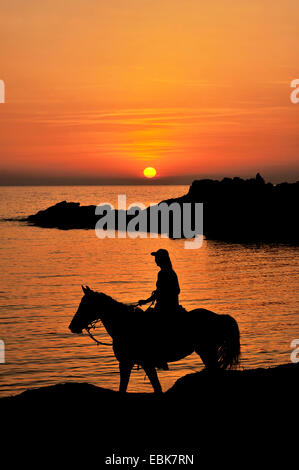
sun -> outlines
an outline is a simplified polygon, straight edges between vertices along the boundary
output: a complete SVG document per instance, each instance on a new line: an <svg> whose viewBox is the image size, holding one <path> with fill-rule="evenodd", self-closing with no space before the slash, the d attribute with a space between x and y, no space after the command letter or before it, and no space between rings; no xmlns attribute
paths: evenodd
<svg viewBox="0 0 299 470"><path fill-rule="evenodd" d="M146 168L145 168L143 172L145 177L150 178L151 178L155 177L157 172L156 173L156 169L152 167L148 167Z"/></svg>

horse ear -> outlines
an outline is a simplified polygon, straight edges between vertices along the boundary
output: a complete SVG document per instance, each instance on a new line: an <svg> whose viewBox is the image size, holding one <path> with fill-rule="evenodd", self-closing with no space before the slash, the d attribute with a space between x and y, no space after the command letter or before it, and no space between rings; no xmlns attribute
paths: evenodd
<svg viewBox="0 0 299 470"><path fill-rule="evenodd" d="M90 287L88 286L86 286L86 291L91 291Z"/></svg>
<svg viewBox="0 0 299 470"><path fill-rule="evenodd" d="M87 292L87 290L82 284L81 287L85 295Z"/></svg>

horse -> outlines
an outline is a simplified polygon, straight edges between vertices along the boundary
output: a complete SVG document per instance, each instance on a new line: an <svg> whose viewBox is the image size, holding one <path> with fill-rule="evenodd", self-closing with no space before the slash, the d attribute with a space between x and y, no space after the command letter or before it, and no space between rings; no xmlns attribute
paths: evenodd
<svg viewBox="0 0 299 470"><path fill-rule="evenodd" d="M156 370L162 363L175 362L195 352L199 355L206 368L213 371L221 369L233 368L238 365L240 356L240 335L238 325L234 318L226 314L218 314L202 308L195 309L188 312L182 308L170 316L169 312L157 314L153 308L146 311L136 307L119 302L106 294L94 291L87 286L82 286L84 294L77 310L69 326L72 333L81 334L84 328L88 331L97 321L101 321L107 332L111 337L114 354L119 363L120 379L119 392L125 393L129 382L131 371L135 365L144 369L156 394L163 393Z"/></svg>

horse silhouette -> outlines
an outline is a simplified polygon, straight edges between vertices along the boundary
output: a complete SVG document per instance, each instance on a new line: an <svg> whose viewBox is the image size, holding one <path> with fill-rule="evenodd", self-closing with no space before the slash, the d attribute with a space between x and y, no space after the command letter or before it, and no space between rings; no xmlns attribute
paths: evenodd
<svg viewBox="0 0 299 470"><path fill-rule="evenodd" d="M177 361L195 352L200 356L207 369L212 370L231 368L239 363L240 351L240 336L237 322L229 315L220 315L205 309L196 309L188 312L183 309L173 312L172 317L168 312L165 316L155 314L152 310L146 311L117 301L105 294L93 291L88 286L82 287L84 294L79 305L78 309L69 326L72 333L82 334L83 329L88 329L96 321L100 320L111 337L113 350L116 358L119 362L120 378L119 392L126 393L132 368L137 365L143 368L157 394L162 392L156 369L161 363Z"/></svg>

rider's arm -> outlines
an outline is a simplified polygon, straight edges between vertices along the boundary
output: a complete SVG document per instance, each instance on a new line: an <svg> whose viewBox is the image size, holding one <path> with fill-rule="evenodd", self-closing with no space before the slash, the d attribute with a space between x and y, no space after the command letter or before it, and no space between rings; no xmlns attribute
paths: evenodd
<svg viewBox="0 0 299 470"><path fill-rule="evenodd" d="M151 296L148 299L144 300L139 300L138 303L140 305L144 305L150 302L154 302L152 301L156 300L156 291L153 291Z"/></svg>

